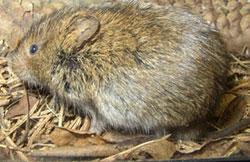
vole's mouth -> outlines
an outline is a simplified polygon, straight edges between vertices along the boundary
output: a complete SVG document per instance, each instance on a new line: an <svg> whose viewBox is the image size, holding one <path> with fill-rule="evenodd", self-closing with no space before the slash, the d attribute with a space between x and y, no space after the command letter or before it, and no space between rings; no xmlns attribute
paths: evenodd
<svg viewBox="0 0 250 162"><path fill-rule="evenodd" d="M19 57L17 57L17 55L16 51L13 51L8 54L7 54L6 58L8 62L9 67L13 70L13 71L19 78L19 79L28 84L30 84L34 85L38 83L37 79L36 78L31 71L27 68L25 60L24 60Z"/></svg>
<svg viewBox="0 0 250 162"><path fill-rule="evenodd" d="M32 75L32 72L28 70L24 70L17 74L18 77L28 85L28 87L41 87L41 84L40 83L34 75Z"/></svg>

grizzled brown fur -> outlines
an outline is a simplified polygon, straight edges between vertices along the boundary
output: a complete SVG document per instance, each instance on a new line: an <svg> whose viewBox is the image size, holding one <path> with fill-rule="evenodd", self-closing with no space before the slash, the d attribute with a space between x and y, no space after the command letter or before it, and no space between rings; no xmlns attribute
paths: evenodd
<svg viewBox="0 0 250 162"><path fill-rule="evenodd" d="M184 10L171 8L165 9L141 8L137 5L125 4L120 4L109 7L85 8L65 8L43 18L34 24L26 35L20 42L18 46L10 56L13 68L20 78L28 83L47 87L53 95L57 96L60 102L73 107L82 113L89 115L92 119L91 131L100 132L108 128L125 130L130 132L159 133L179 128L192 127L191 123L196 123L200 121L205 121L209 112L214 107L218 97L223 92L224 80L228 62L224 45L221 41L217 32L206 24L200 17ZM30 48L34 43L38 48L34 54L30 53Z"/></svg>

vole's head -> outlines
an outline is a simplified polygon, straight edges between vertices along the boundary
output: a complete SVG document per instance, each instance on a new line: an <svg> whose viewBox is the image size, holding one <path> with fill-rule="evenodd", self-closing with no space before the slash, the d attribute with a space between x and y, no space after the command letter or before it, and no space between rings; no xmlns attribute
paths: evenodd
<svg viewBox="0 0 250 162"><path fill-rule="evenodd" d="M9 55L10 63L14 72L24 81L28 83L41 85L42 86L49 86L53 80L53 76L56 72L58 76L62 77L56 79L62 79L66 77L67 73L66 72L70 73L72 71L77 70L79 63L79 51L83 49L85 45L91 41L99 31L99 21L95 17L88 15L84 10L64 8L50 15L43 17L40 21L33 24L28 32L19 43L15 50Z"/></svg>

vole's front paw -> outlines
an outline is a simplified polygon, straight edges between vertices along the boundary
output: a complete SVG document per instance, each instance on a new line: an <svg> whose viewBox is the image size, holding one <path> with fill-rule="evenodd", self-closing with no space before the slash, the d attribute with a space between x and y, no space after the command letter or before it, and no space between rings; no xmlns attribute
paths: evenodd
<svg viewBox="0 0 250 162"><path fill-rule="evenodd" d="M89 131L91 133L95 133L96 135L100 135L105 132L105 128L103 122L98 121L94 118L92 118L91 123L91 125Z"/></svg>
<svg viewBox="0 0 250 162"><path fill-rule="evenodd" d="M51 100L51 105L52 105L54 110L56 111L60 111L59 110L61 106L60 101L59 103L59 98L58 97L54 95Z"/></svg>

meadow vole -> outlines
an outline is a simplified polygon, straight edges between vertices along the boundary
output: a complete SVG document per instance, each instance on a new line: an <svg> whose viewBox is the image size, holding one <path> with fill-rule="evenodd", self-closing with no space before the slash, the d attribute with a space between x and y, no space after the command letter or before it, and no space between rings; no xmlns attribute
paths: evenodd
<svg viewBox="0 0 250 162"><path fill-rule="evenodd" d="M134 133L162 133L171 131L182 132L184 138L194 138L201 133L196 129L196 125L206 121L209 113L215 106L218 96L224 91L225 77L228 67L228 56L224 45L217 31L205 23L202 18L183 9L165 8L140 8L139 5L122 3L111 6L90 8L86 7L66 7L49 15L34 23L30 29L9 57L13 70L21 79L29 84L47 88L57 98L58 102L74 108L81 114L87 114L92 118L91 131L99 133L108 128L123 130Z"/></svg>

